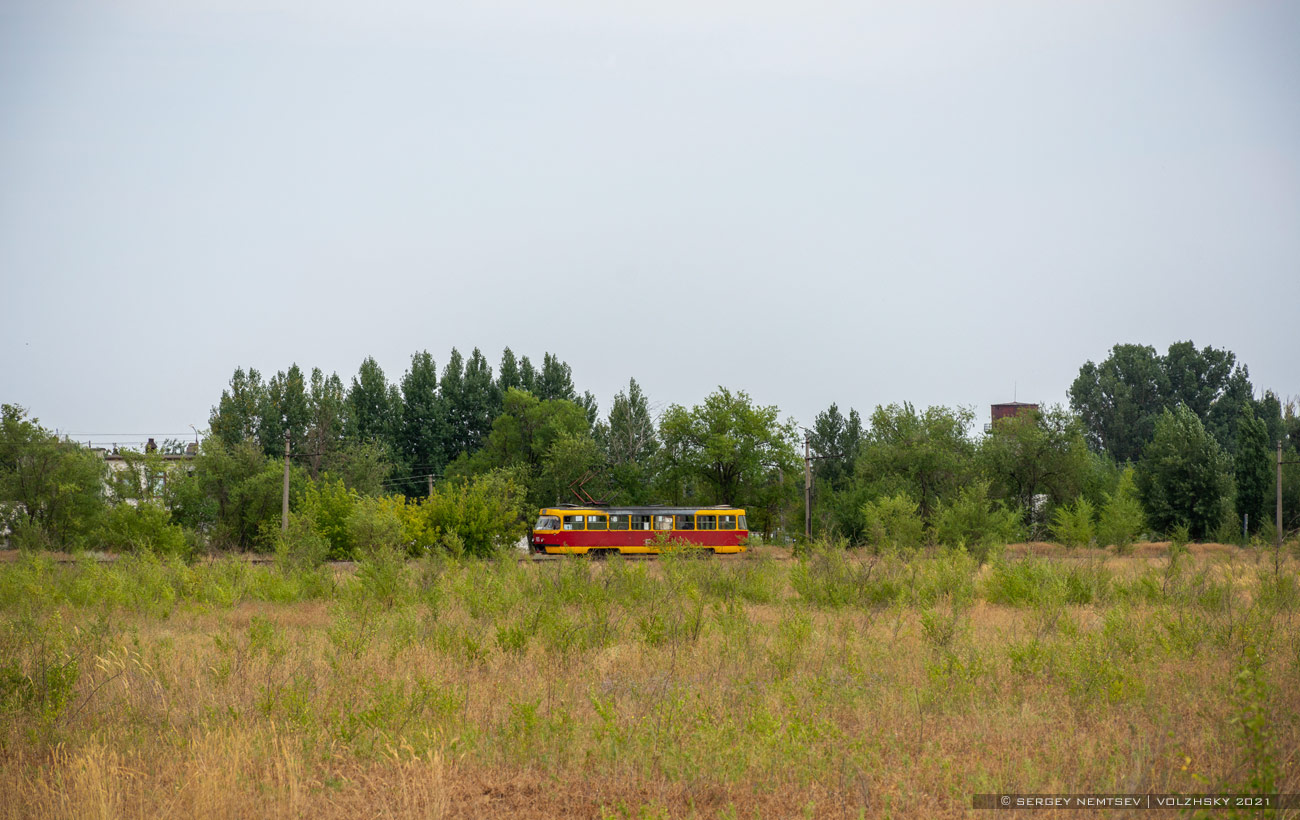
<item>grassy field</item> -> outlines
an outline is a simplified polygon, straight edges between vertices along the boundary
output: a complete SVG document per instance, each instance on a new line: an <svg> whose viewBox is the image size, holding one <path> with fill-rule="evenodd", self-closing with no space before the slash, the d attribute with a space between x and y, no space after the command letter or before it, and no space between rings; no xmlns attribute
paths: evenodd
<svg viewBox="0 0 1300 820"><path fill-rule="evenodd" d="M664 558L658 561L408 562L381 553L349 570L224 560L188 565L135 556L110 564L24 556L0 569L0 817L312 817L874 818L971 816L971 795L981 792L1300 792L1300 595L1294 558L1277 570L1269 553L1222 547L1143 545L1131 556L1040 547L1008 550L981 566L962 552L943 551L907 558L816 551L798 560L768 548L730 559Z"/></svg>

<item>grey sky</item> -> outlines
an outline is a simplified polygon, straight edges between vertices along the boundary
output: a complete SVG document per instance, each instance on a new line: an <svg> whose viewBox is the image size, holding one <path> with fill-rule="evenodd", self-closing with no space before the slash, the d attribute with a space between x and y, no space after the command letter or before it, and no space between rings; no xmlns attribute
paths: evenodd
<svg viewBox="0 0 1300 820"><path fill-rule="evenodd" d="M1008 399L1062 403L1080 364L1127 340L1164 348L1181 338L1236 351L1259 388L1300 395L1295 309L1300 302L1300 5L1293 2L753 2L365 3L231 0L8 1L0 9L0 400L25 405L48 426L79 433L176 432L202 426L236 365L273 372L294 362L351 377L370 354L397 380L415 351L482 348L495 365L504 345L539 361L544 349L560 355L606 410L613 393L635 375L655 402L694 404L721 383L806 422L833 401L865 411L886 402L985 406Z"/></svg>

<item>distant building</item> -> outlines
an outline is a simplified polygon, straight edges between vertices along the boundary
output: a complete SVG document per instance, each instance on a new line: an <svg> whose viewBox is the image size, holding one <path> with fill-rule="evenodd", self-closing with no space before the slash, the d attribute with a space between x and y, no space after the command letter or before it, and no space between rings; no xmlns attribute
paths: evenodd
<svg viewBox="0 0 1300 820"><path fill-rule="evenodd" d="M1023 403L1015 401L1008 403L991 404L991 422L985 426L985 433L990 432L995 424L1002 419L1013 418L1023 415L1031 415L1039 411L1039 405L1035 403Z"/></svg>
<svg viewBox="0 0 1300 820"><path fill-rule="evenodd" d="M128 478L129 483L136 483L145 495L156 495L161 493L168 473L179 468L191 472L198 445L189 444L184 453L159 453L156 445L150 450L147 444L144 454L139 451L98 448L92 448L92 452L101 454L108 468L107 487L111 488L114 481ZM151 455L156 459L154 466L146 462L146 454Z"/></svg>

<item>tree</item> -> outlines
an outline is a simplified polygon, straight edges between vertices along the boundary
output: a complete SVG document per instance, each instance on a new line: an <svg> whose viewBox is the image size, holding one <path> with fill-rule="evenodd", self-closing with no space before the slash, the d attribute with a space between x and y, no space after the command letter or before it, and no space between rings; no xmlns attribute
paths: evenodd
<svg viewBox="0 0 1300 820"><path fill-rule="evenodd" d="M177 486L168 492L168 505L177 521L183 525L208 533L214 542L243 547L271 548L271 539L279 528L283 474L282 461L265 455L255 441L248 439L230 448L220 438L210 437L203 442L191 475L175 477ZM291 468L291 507L301 498L309 482L303 470L296 465Z"/></svg>
<svg viewBox="0 0 1300 820"><path fill-rule="evenodd" d="M535 368L527 356L523 356L520 360L519 367L519 374L520 384L518 385L519 389L536 394L538 392L537 388L538 374ZM503 388L503 397L505 392Z"/></svg>
<svg viewBox="0 0 1300 820"><path fill-rule="evenodd" d="M1116 345L1101 366L1086 362L1070 389L1071 406L1081 416L1091 445L1112 455L1118 463L1136 460L1153 435L1156 420L1164 410L1186 405L1226 451L1232 452L1236 445L1236 425L1245 404L1253 403L1253 390L1246 367L1237 365L1233 352L1209 347L1198 350L1191 341L1173 343L1162 357L1152 347L1127 344ZM1256 416L1265 409L1256 406Z"/></svg>
<svg viewBox="0 0 1300 820"><path fill-rule="evenodd" d="M910 403L876 408L857 465L857 477L860 482L874 485L877 495L894 495L902 491L917 501L923 520L931 522L940 501L952 495L973 476L975 447L965 433L974 418L972 410L961 408L931 407L919 414Z"/></svg>
<svg viewBox="0 0 1300 820"><path fill-rule="evenodd" d="M502 397L494 382L491 367L479 349L475 348L466 364L461 399L462 417L466 426L467 451L472 452L482 446L484 440L490 431L493 421L501 411Z"/></svg>
<svg viewBox="0 0 1300 820"><path fill-rule="evenodd" d="M246 372L241 368L237 368L232 376L228 389L223 391L217 406L211 410L209 425L211 434L218 437L229 446L234 446L247 439L257 439L260 423L260 414L265 402L264 396L265 390L260 374L256 369L251 368Z"/></svg>
<svg viewBox="0 0 1300 820"><path fill-rule="evenodd" d="M477 347L466 362L457 349L453 348L447 365L443 372L441 394L444 410L444 456L449 462L462 455L471 455L481 447L499 410L502 400L493 382L491 368Z"/></svg>
<svg viewBox="0 0 1300 820"><path fill-rule="evenodd" d="M446 435L444 428L444 405L437 392L437 375L436 364L427 350L412 356L411 366L401 381L402 404L401 431L399 438L399 455L406 475L415 476L401 487L408 496L424 494L427 481L417 476L441 473L447 461L442 448Z"/></svg>
<svg viewBox="0 0 1300 820"><path fill-rule="evenodd" d="M650 413L647 399L635 379L630 379L627 390L621 391L615 396L607 421L596 425L595 436L604 452L605 461L608 465L608 484L613 496L610 500L620 503L643 504L651 501L654 458L660 446L653 418Z"/></svg>
<svg viewBox="0 0 1300 820"><path fill-rule="evenodd" d="M733 392L721 387L690 411L675 404L666 411L660 425L660 432L670 472L676 477L679 491L685 494L689 488L698 492L700 502L771 508L773 501L772 488L782 484L783 475L793 476L799 472L799 460L795 445L798 436L793 422L780 423L776 406L755 406L746 392Z"/></svg>
<svg viewBox="0 0 1300 820"><path fill-rule="evenodd" d="M536 388L533 392L542 400L561 399L572 401L577 401L577 396L572 381L571 367L550 353L545 353L542 368L536 379Z"/></svg>
<svg viewBox="0 0 1300 820"><path fill-rule="evenodd" d="M1236 454L1233 459L1236 490L1236 509L1238 517L1249 516L1250 531L1255 532L1267 521L1270 503L1273 498L1275 477L1272 469L1274 454L1270 452L1267 427L1264 421L1256 418L1252 409L1247 404L1238 425Z"/></svg>
<svg viewBox="0 0 1300 820"><path fill-rule="evenodd" d="M524 389L519 365L514 354L510 348L506 347L503 352L497 379L497 388L502 398L510 388Z"/></svg>
<svg viewBox="0 0 1300 820"><path fill-rule="evenodd" d="M84 538L93 528L104 509L103 487L104 461L98 454L66 441L41 428L37 419L27 420L25 408L4 403L0 408L0 529L10 529L17 543L53 546L80 546Z"/></svg>
<svg viewBox="0 0 1300 820"><path fill-rule="evenodd" d="M284 438L286 430L295 447L301 449L306 441L306 434L311 414L310 405L301 370L295 363L286 371L278 372L266 385L262 393L258 413L258 436L264 452L270 455L283 454Z"/></svg>
<svg viewBox="0 0 1300 820"><path fill-rule="evenodd" d="M1228 458L1191 409L1181 405L1173 411L1166 410L1156 421L1154 437L1146 448L1137 470L1138 489L1151 524L1159 530L1166 532L1179 525L1186 526L1192 538L1204 539L1224 521L1231 498L1232 486L1228 471Z"/></svg>
<svg viewBox="0 0 1300 820"><path fill-rule="evenodd" d="M341 379L335 373L326 378L319 368L313 368L307 400L308 408L308 419L304 443L305 461L314 480L319 476L323 461L336 452L343 443L346 396Z"/></svg>
<svg viewBox="0 0 1300 820"><path fill-rule="evenodd" d="M832 490L843 490L852 479L854 466L863 437L861 418L857 411L851 408L847 419L842 415L836 404L832 403L829 408L816 416L810 435L810 443L813 453L820 457L814 468L817 478Z"/></svg>
<svg viewBox="0 0 1300 820"><path fill-rule="evenodd" d="M1098 541L1103 546L1114 545L1119 553L1127 552L1129 548L1145 528L1145 516L1137 490L1133 467L1128 467L1122 473L1114 492L1106 495L1100 510L1097 532Z"/></svg>
<svg viewBox="0 0 1300 820"><path fill-rule="evenodd" d="M568 495L567 485L604 459L591 436L584 411L575 403L563 400L541 400L532 394L518 389L511 389L506 394L501 415L496 418L483 446L472 454L462 454L448 466L446 473L450 480L460 480L499 470L510 470L520 484L530 505L539 506L564 500ZM604 487L592 487L599 494ZM580 461L582 468L572 472ZM557 449L561 441L569 442Z"/></svg>
<svg viewBox="0 0 1300 820"><path fill-rule="evenodd" d="M1111 454L1117 462L1135 461L1154 432L1155 419L1166 406L1168 379L1159 356L1153 347L1119 343L1113 347L1110 356L1099 365L1086 361L1069 390L1071 408L1081 416L1090 444Z"/></svg>
<svg viewBox="0 0 1300 820"><path fill-rule="evenodd" d="M373 357L367 357L362 363L347 395L345 433L349 439L359 442L374 442L387 446L391 441L396 428L400 423L400 398L394 389L390 389L383 370Z"/></svg>
<svg viewBox="0 0 1300 820"><path fill-rule="evenodd" d="M1052 504L1065 504L1081 493L1089 468L1089 456L1081 425L1077 417L1058 407L998 420L979 446L978 459L984 473L991 481L993 494L1021 510L1026 523L1030 523L1031 514L1035 507L1035 496L1046 494Z"/></svg>

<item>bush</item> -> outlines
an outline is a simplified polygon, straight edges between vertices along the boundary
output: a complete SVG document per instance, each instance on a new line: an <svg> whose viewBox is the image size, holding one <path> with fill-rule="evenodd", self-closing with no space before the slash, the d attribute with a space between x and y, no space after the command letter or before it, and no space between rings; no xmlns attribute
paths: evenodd
<svg viewBox="0 0 1300 820"><path fill-rule="evenodd" d="M347 521L348 536L356 553L363 555L380 549L406 550L406 528L401 509L405 502L400 496L395 498L381 497L371 497L360 499L355 503Z"/></svg>
<svg viewBox="0 0 1300 820"><path fill-rule="evenodd" d="M162 554L185 555L190 552L190 544L187 540L183 528L171 522L171 516L162 506L153 502L144 502L137 505L123 503L112 507L103 517L92 539L93 544L109 551L120 552L150 552Z"/></svg>
<svg viewBox="0 0 1300 820"><path fill-rule="evenodd" d="M275 551L277 563L281 569L287 572L318 567L328 560L331 552L331 544L319 531L315 521L308 515L296 515L291 513L287 530L277 534Z"/></svg>
<svg viewBox="0 0 1300 820"><path fill-rule="evenodd" d="M1004 544L1016 537L1019 532L1019 521L1016 513L988 499L988 482L976 481L963 487L956 498L940 507L935 519L934 534L937 542L947 546L964 546L982 563L991 547Z"/></svg>
<svg viewBox="0 0 1300 820"><path fill-rule="evenodd" d="M1100 511L1097 532L1098 541L1102 546L1113 545L1120 554L1128 552L1134 542L1145 528L1145 515L1138 494L1132 468L1126 468L1121 475L1114 493L1107 495Z"/></svg>
<svg viewBox="0 0 1300 820"><path fill-rule="evenodd" d="M1068 547L1090 546L1095 538L1095 529L1093 521L1094 511L1093 505L1086 498L1080 497L1071 505L1062 505L1055 510L1052 519L1051 531L1056 540Z"/></svg>
<svg viewBox="0 0 1300 820"><path fill-rule="evenodd" d="M984 597L989 603L1016 607L1025 607L1054 602L1072 605L1083 605L1111 598L1113 585L1110 573L1100 565L1087 566L1040 560L1030 559L1013 562L996 562L984 582Z"/></svg>
<svg viewBox="0 0 1300 820"><path fill-rule="evenodd" d="M419 504L418 513L422 543L457 547L474 556L487 556L516 540L523 534L524 495L522 489L509 472L495 471L464 482L449 483L438 487Z"/></svg>
<svg viewBox="0 0 1300 820"><path fill-rule="evenodd" d="M868 544L876 548L913 549L921 545L924 534L924 525L919 513L919 506L906 492L889 497L884 497L865 503L862 507L862 516L865 523L864 532Z"/></svg>
<svg viewBox="0 0 1300 820"><path fill-rule="evenodd" d="M353 509L360 497L355 491L348 489L340 480L323 480L309 484L300 509L303 517L312 521L315 529L328 543L328 557L332 560L347 560L353 558L353 544L348 524Z"/></svg>

